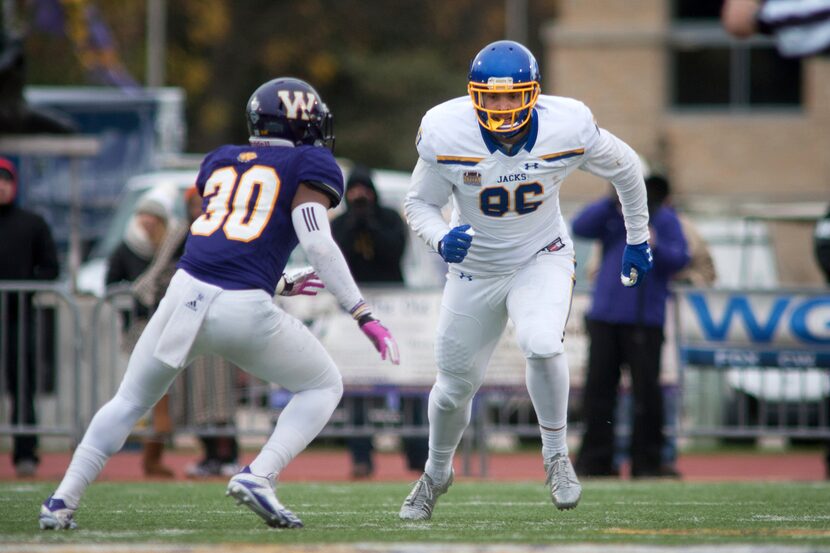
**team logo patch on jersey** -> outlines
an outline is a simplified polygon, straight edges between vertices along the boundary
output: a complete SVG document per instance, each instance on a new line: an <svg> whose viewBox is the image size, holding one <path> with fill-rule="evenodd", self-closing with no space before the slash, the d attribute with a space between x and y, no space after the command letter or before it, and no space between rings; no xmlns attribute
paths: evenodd
<svg viewBox="0 0 830 553"><path fill-rule="evenodd" d="M561 237L557 237L556 239L541 249L540 252L544 251L549 252L555 252L560 250L565 247L565 245L562 240Z"/></svg>
<svg viewBox="0 0 830 553"><path fill-rule="evenodd" d="M240 154L239 154L238 158L237 158L239 162L246 163L244 162L249 162L257 158L257 153L253 152L244 152Z"/></svg>
<svg viewBox="0 0 830 553"><path fill-rule="evenodd" d="M474 171L467 171L463 173L463 183L466 185L477 186L481 186L481 173Z"/></svg>

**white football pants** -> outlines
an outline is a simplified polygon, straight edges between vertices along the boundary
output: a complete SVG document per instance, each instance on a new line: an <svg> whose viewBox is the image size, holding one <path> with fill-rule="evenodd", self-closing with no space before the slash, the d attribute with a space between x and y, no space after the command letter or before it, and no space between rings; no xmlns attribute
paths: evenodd
<svg viewBox="0 0 830 553"><path fill-rule="evenodd" d="M535 260L512 275L469 279L449 272L443 295L435 346L438 374L429 399L430 441L430 460L437 458L444 466L452 456L470 419L472 398L483 383L487 365L509 319L514 322L518 344L528 361L526 369L527 386L541 426L553 429L562 427L566 424L569 381L563 343L565 326L570 309L574 280L574 260L571 253L545 253L537 254Z"/></svg>
<svg viewBox="0 0 830 553"><path fill-rule="evenodd" d="M192 347L188 361L202 354L217 354L262 380L277 384L295 394L281 414L274 432L251 467L258 474L277 473L322 430L342 397L342 379L333 361L320 343L302 323L275 305L269 295L261 290L222 290L210 305ZM85 488L98 474L107 458L120 450L137 421L164 395L181 369L172 369L155 358L153 352L162 332L176 305L180 303L193 277L180 269L173 278L164 298L139 339L131 356L122 382L114 398L97 412L77 449L63 482L54 495L76 505ZM259 473L252 467L258 462Z"/></svg>

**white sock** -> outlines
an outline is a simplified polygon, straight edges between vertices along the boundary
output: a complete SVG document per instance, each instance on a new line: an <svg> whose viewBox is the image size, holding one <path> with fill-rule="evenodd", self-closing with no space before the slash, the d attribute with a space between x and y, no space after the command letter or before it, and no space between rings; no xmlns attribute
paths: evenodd
<svg viewBox="0 0 830 553"><path fill-rule="evenodd" d="M556 430L549 430L540 426L542 445L542 455L545 460L549 459L555 455L560 454L568 455L568 448L566 438L567 426L563 426Z"/></svg>
<svg viewBox="0 0 830 553"><path fill-rule="evenodd" d="M450 476L452 467L452 462L454 455L454 450L448 451L438 451L430 447L428 460L425 465L425 473L437 484L442 484L448 480Z"/></svg>
<svg viewBox="0 0 830 553"><path fill-rule="evenodd" d="M452 469L452 463L455 451L470 421L472 404L468 402L463 406L454 408L438 400L442 393L434 386L429 397L428 407L429 429L429 456L425 466L425 471L435 483L443 483L448 480Z"/></svg>
<svg viewBox="0 0 830 553"><path fill-rule="evenodd" d="M81 497L89 485L97 478L108 459L122 448L136 422L147 412L147 408L138 405L117 394L97 411L84 435L81 444L77 447L63 480L53 496L62 499L72 508L77 508Z"/></svg>
<svg viewBox="0 0 830 553"><path fill-rule="evenodd" d="M560 354L551 357L543 358L527 358L526 381L528 390L540 425L543 457L547 459L558 453L568 454L566 438L567 413L569 386L569 372L565 354Z"/></svg>
<svg viewBox="0 0 830 553"><path fill-rule="evenodd" d="M82 443L76 449L66 473L58 488L52 495L56 498L63 499L67 506L74 509L78 507L81 497L89 485L95 480L102 470L109 456L93 447Z"/></svg>
<svg viewBox="0 0 830 553"><path fill-rule="evenodd" d="M329 420L341 397L339 385L330 387L305 390L295 394L279 416L275 429L259 454L249 466L252 474L276 478L279 474L319 433Z"/></svg>

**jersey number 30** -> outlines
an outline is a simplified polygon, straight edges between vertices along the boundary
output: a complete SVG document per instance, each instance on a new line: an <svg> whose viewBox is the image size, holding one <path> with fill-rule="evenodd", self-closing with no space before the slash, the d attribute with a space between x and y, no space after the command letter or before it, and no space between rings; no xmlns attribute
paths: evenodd
<svg viewBox="0 0 830 553"><path fill-rule="evenodd" d="M260 236L271 217L280 190L280 180L273 168L260 165L255 165L239 176L233 167L225 167L214 171L205 183L204 196L209 199L205 212L191 224L191 233L200 236L210 236L221 227L227 239L236 241L249 242ZM252 207L252 199L255 193L256 197ZM238 185L234 191L234 185L238 180Z"/></svg>

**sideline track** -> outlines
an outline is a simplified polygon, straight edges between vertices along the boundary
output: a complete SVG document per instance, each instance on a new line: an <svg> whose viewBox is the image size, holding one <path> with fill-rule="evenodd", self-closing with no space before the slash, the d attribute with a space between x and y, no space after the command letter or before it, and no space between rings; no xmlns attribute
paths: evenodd
<svg viewBox="0 0 830 553"><path fill-rule="evenodd" d="M805 452L764 452L696 453L681 455L677 462L684 481L696 482L711 481L820 481L825 479L823 450L818 449ZM333 482L350 480L350 459L347 450L311 448L303 452L280 476L282 482L306 481ZM545 480L540 455L532 452L514 453L490 453L487 480L514 481ZM33 478L17 479L8 452L0 455L0 481L60 480L69 463L71 452L43 453L37 475ZM98 481L142 481L141 452L123 451L111 458ZM375 453L376 472L369 481L388 482L417 480L419 473L407 470L403 455L394 453ZM174 472L177 480L186 480L185 471L187 465L199 459L196 452L173 451L165 454L163 460ZM477 458L473 460L471 477L464 477L461 455L457 455L455 465L456 474L460 479L478 478ZM241 461L246 464L253 459L254 453L243 453ZM623 467L623 478L627 477L627 467Z"/></svg>

